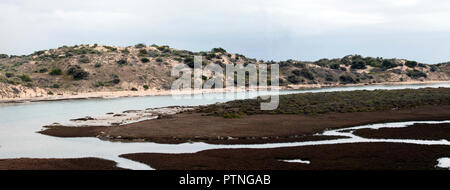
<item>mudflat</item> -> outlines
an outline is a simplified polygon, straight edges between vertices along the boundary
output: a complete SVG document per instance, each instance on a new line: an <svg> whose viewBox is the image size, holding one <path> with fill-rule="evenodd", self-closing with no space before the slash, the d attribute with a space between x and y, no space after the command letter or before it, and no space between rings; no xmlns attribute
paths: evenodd
<svg viewBox="0 0 450 190"><path fill-rule="evenodd" d="M0 170L122 170L122 168L116 167L116 163L113 161L96 158L85 158L63 159L45 159L23 158L19 158L17 159L0 159Z"/></svg>
<svg viewBox="0 0 450 190"><path fill-rule="evenodd" d="M188 154L169 154L147 153L126 154L120 156L122 157L145 163L156 169L163 170L429 170L444 169L436 167L438 163L437 159L450 156L450 148L447 146L436 146L420 145L397 143L356 143L351 144L321 145L263 149L219 149L209 150ZM295 160L298 159L311 162L309 164L304 163L287 162L283 160Z"/></svg>
<svg viewBox="0 0 450 190"><path fill-rule="evenodd" d="M379 138L390 139L410 139L433 140L445 140L450 141L450 123L443 123L441 124L414 124L414 125L402 128L392 128L370 129L363 129L357 130L352 134L366 138L376 138L381 139Z"/></svg>
<svg viewBox="0 0 450 190"><path fill-rule="evenodd" d="M312 140L325 137L311 137L311 135L329 129L334 129L375 123L409 121L440 120L445 120L450 118L450 105L434 105L432 106L422 106L397 110L374 111L370 112L336 113L331 113L312 115L280 114L266 114L246 115L240 118L229 119L217 116L205 116L200 113L188 112L177 114L160 119L148 120L130 124L118 126L102 127L75 127L53 126L39 132L43 134L60 137L96 137L107 140L124 141L145 141L163 143L204 142L215 144L244 144L299 141L303 138L308 138L305 140Z"/></svg>

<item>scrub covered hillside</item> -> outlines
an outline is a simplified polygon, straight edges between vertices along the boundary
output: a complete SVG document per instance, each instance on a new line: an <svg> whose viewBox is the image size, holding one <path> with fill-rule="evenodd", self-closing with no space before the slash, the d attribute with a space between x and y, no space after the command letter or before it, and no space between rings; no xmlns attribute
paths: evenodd
<svg viewBox="0 0 450 190"><path fill-rule="evenodd" d="M203 55L203 64L215 63L224 67L227 64L269 64L278 63L280 67L280 85L287 88L299 86L318 85L369 84L389 82L450 81L450 63L445 63L430 65L402 59L391 59L364 57L357 55L351 55L336 59L323 59L313 62L290 60L277 62L252 59L239 54L229 53L221 48L214 48L210 51L200 52L193 52L185 50L179 50L166 46L138 44L134 46L118 47L94 44L88 45L65 46L54 49L38 51L32 54L19 56L0 54L0 98L26 98L62 95L73 95L79 93L96 92L164 90L170 89L172 83L176 78L170 76L171 67L179 63L184 63L193 68L194 55ZM202 76L203 80L207 80L209 76Z"/></svg>

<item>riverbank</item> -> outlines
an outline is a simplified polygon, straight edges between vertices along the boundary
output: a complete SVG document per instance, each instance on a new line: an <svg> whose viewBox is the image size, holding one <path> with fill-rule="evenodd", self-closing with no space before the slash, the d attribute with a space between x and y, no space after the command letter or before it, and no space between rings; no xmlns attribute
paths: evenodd
<svg viewBox="0 0 450 190"><path fill-rule="evenodd" d="M16 103L37 102L55 101L74 100L99 99L108 99L126 97L158 96L163 96L172 95L172 90L167 90L147 89L149 90L133 91L111 91L89 92L65 92L52 95L48 94L41 94L35 97L29 97L30 95L24 94L14 98L0 98L0 104ZM366 84L367 83L353 84L304 84L298 85L280 86L278 90L289 90L312 89L322 88L341 87L363 86L370 85L410 85L450 83L450 81L406 81L402 82L389 82ZM179 95L188 94L196 94L219 93L227 92L227 89L203 89L197 91L179 92L175 93ZM245 88L247 89L237 89L238 93L239 92L247 91L251 89Z"/></svg>

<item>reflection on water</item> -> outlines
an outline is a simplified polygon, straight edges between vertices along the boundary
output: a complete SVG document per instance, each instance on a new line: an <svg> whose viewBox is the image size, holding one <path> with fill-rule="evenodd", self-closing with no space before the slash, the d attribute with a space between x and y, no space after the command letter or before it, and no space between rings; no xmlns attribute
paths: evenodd
<svg viewBox="0 0 450 190"><path fill-rule="evenodd" d="M118 155L127 153L148 152L174 153L191 152L214 148L237 148L244 147L255 148L289 146L296 146L301 144L291 143L270 144L262 145L210 145L203 143L198 143L174 145L170 145L151 143L125 143L102 141L96 138L59 138L42 135L35 132L41 130L42 126L57 122L63 123L73 118L96 115L102 115L108 112L120 112L126 110L141 109L170 106L190 106L210 104L218 102L224 102L235 99L253 98L259 95L270 95L270 91L258 93L252 92L243 92L235 93L235 96L226 96L222 93L197 95L193 96L182 96L187 98L174 98L170 96L155 96L105 99L78 100L4 105L0 106L0 158L17 158L21 157L40 158L65 158L96 157L113 160L119 163L121 167L137 169L149 169L148 166L124 159L118 158ZM280 94L315 92L342 91L361 90L390 89L421 88L426 87L450 87L450 83L439 83L437 84L407 85L387 85L327 88L305 90L279 91ZM304 142L300 145L308 145L308 142Z"/></svg>

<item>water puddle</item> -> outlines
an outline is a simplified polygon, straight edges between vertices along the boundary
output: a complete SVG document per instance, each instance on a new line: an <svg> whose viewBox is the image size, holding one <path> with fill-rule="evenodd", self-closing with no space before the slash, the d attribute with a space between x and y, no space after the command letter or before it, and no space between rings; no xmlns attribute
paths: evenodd
<svg viewBox="0 0 450 190"><path fill-rule="evenodd" d="M438 162L439 163L435 166L441 168L446 168L450 170L450 158L441 158L437 160Z"/></svg>

